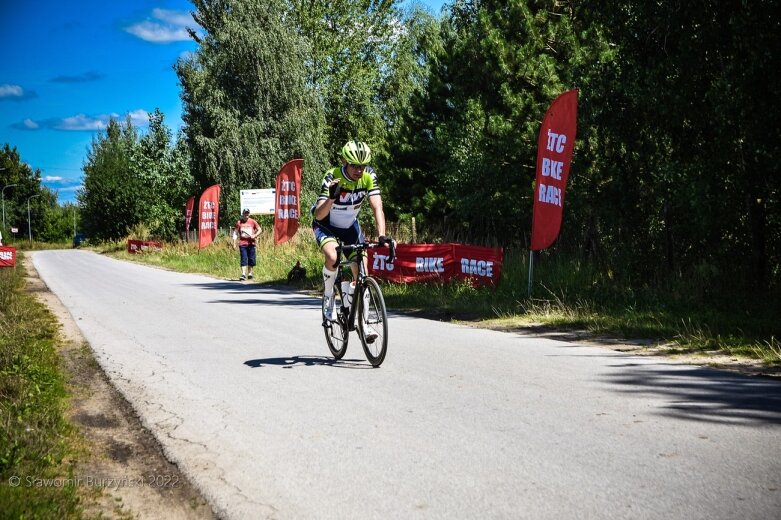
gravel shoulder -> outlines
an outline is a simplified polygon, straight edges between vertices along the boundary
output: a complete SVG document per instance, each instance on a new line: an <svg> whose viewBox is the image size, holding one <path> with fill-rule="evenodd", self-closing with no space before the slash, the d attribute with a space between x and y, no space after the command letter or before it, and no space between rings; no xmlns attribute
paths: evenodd
<svg viewBox="0 0 781 520"><path fill-rule="evenodd" d="M211 508L201 494L173 464L167 460L159 444L150 432L144 428L130 405L109 381L92 354L75 321L59 300L41 280L28 254L23 261L27 271L26 290L36 295L56 317L61 325L62 344L59 351L71 396L67 417L80 433L83 454L75 463L74 478L80 485L87 515L103 518L165 519L215 519Z"/></svg>

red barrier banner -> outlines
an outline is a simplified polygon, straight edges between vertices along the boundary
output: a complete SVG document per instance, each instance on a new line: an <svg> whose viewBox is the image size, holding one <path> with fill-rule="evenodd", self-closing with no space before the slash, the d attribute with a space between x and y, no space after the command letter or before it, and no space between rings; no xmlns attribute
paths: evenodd
<svg viewBox="0 0 781 520"><path fill-rule="evenodd" d="M578 90L571 90L562 94L554 100L544 117L539 133L535 188L533 206L531 249L535 251L545 249L551 246L559 235L562 219L565 191L576 137L577 105Z"/></svg>
<svg viewBox="0 0 781 520"><path fill-rule="evenodd" d="M458 244L453 245L455 261L458 266L457 278L472 280L475 284L494 285L498 284L501 274L503 262L503 249L474 246Z"/></svg>
<svg viewBox="0 0 781 520"><path fill-rule="evenodd" d="M199 213L198 217L199 231L199 250L211 244L215 238L218 230L219 204L220 193L221 189L220 185L214 185L204 190L199 201Z"/></svg>
<svg viewBox="0 0 781 520"><path fill-rule="evenodd" d="M162 245L160 242L150 241L133 240L129 239L127 246L127 252L131 254L136 254L144 252L156 252L162 250Z"/></svg>
<svg viewBox="0 0 781 520"><path fill-rule="evenodd" d="M16 248L8 246L0 246L0 267L14 267L16 263Z"/></svg>
<svg viewBox="0 0 781 520"><path fill-rule="evenodd" d="M276 245L282 244L294 236L299 227L300 217L300 189L303 165L303 159L295 159L286 163L280 170L276 179L275 202L274 239Z"/></svg>
<svg viewBox="0 0 781 520"><path fill-rule="evenodd" d="M503 251L499 249L448 243L449 244L398 244L396 250L396 259L390 263L388 247L368 250L369 264L369 273L374 276L396 282L408 283L426 281L450 281L456 279L471 279L474 283L495 285L499 281L503 259Z"/></svg>
<svg viewBox="0 0 781 520"><path fill-rule="evenodd" d="M451 279L455 273L455 266L451 244L398 244L396 250L396 258L393 264L389 262L389 250L385 248L369 249L369 273L375 276L397 282L433 281Z"/></svg>

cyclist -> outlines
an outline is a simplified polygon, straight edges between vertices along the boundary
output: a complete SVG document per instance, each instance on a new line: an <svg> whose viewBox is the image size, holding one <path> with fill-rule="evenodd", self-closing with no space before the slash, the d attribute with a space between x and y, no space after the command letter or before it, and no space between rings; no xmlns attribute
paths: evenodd
<svg viewBox="0 0 781 520"><path fill-rule="evenodd" d="M313 208L313 230L318 244L324 255L324 265L323 270L326 319L335 321L334 288L337 267L336 237L346 244L357 244L365 241L357 219L363 201L367 198L372 209L381 246L390 243L391 238L385 235L385 219L380 191L375 171L369 166L372 156L369 146L361 141L349 141L341 149L342 165L328 170L323 178L321 191ZM357 264L352 264L353 279L357 279L358 269ZM364 267L368 261L364 258Z"/></svg>

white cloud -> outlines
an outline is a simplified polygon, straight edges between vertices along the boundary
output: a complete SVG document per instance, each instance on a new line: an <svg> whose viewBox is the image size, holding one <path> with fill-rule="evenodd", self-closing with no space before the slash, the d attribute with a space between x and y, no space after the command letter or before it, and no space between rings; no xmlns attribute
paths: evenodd
<svg viewBox="0 0 781 520"><path fill-rule="evenodd" d="M195 28L199 27L189 12L154 8L151 15L162 22L148 20L136 23L125 28L127 32L134 35L143 40L155 43L167 43L177 41L184 41L191 40L190 36L186 29L188 27Z"/></svg>
<svg viewBox="0 0 781 520"><path fill-rule="evenodd" d="M154 8L151 14L156 18L169 24L181 26L196 25L192 15L187 11L168 10L159 8Z"/></svg>
<svg viewBox="0 0 781 520"><path fill-rule="evenodd" d="M63 180L64 178L60 176L46 176L42 179L46 182L58 182Z"/></svg>
<svg viewBox="0 0 781 520"><path fill-rule="evenodd" d="M53 121L51 127L60 130L83 131L102 130L106 129L109 117L106 115L101 115L93 117L82 114L76 114L78 115L68 117L58 120Z"/></svg>
<svg viewBox="0 0 781 520"><path fill-rule="evenodd" d="M126 31L134 35L143 40L155 43L167 43L177 41L189 40L190 37L185 28L165 26L154 22L146 21L127 27Z"/></svg>
<svg viewBox="0 0 781 520"><path fill-rule="evenodd" d="M82 113L63 118L52 118L38 121L34 121L28 118L22 122L11 125L14 128L25 130L52 129L66 131L93 131L106 129L110 118L123 122L128 115L132 124L136 127L144 127L148 125L149 121L149 113L143 109L137 109L122 115L116 113L93 115L86 115Z"/></svg>
<svg viewBox="0 0 781 520"><path fill-rule="evenodd" d="M0 97L21 97L23 94L23 89L17 85L13 85L5 84L0 86Z"/></svg>
<svg viewBox="0 0 781 520"><path fill-rule="evenodd" d="M0 101L21 101L36 97L38 95L33 91L25 91L20 85L2 84L0 87Z"/></svg>
<svg viewBox="0 0 781 520"><path fill-rule="evenodd" d="M134 126L145 126L149 124L149 113L143 109L138 109L128 113Z"/></svg>

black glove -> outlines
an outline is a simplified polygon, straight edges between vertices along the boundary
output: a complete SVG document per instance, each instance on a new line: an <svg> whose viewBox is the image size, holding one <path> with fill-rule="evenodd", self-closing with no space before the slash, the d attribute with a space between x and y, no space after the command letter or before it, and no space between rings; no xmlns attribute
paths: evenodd
<svg viewBox="0 0 781 520"><path fill-rule="evenodd" d="M340 187L339 182L335 182L329 185L329 198L335 201L338 197L340 192Z"/></svg>
<svg viewBox="0 0 781 520"><path fill-rule="evenodd" d="M394 240L389 236L381 235L378 240L378 244L381 246L386 245L389 247L390 256L387 260L392 264L395 260L396 256L396 244Z"/></svg>

